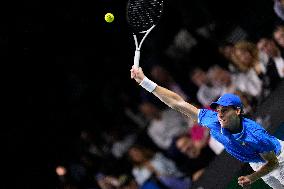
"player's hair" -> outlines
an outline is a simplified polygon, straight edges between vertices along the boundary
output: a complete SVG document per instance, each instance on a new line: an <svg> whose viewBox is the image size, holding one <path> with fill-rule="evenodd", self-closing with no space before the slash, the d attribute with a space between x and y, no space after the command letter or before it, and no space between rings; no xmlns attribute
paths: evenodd
<svg viewBox="0 0 284 189"><path fill-rule="evenodd" d="M240 109L241 112L240 113L241 118L244 114L244 112L243 107L232 106L232 108L236 110Z"/></svg>

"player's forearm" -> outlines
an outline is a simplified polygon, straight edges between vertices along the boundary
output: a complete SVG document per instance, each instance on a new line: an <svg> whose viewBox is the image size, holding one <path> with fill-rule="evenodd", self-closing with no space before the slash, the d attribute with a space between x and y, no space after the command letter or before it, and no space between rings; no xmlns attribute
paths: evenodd
<svg viewBox="0 0 284 189"><path fill-rule="evenodd" d="M177 102L184 101L179 95L163 87L159 86L157 86L153 92L154 95L159 98L159 99L170 107L174 109L175 109L175 106L179 103Z"/></svg>
<svg viewBox="0 0 284 189"><path fill-rule="evenodd" d="M144 76L144 74L138 70L138 73L135 73L136 70L132 70L132 75L139 84L141 86L149 92L152 93L167 105L173 109L178 111L184 114L189 117L195 122L197 122L197 119L198 109L194 106L184 101L184 99L176 93L158 85Z"/></svg>
<svg viewBox="0 0 284 189"><path fill-rule="evenodd" d="M194 106L184 101L184 99L176 93L173 92L163 87L159 86L158 85L152 93L157 97L163 102L173 109L178 111L184 114L189 117L194 121L197 122L197 119L198 109Z"/></svg>
<svg viewBox="0 0 284 189"><path fill-rule="evenodd" d="M174 108L174 107L178 102L183 101L182 97L175 93L163 87L159 86L154 82L149 79L143 74L140 73L140 76L135 77L136 80L139 84L141 86L149 92L154 94L157 97L163 102L172 108Z"/></svg>
<svg viewBox="0 0 284 189"><path fill-rule="evenodd" d="M247 176L251 179L252 183L253 182L266 175L272 171L279 166L279 162L278 161L274 161L272 162L268 162L264 165L257 171L256 171L253 173Z"/></svg>

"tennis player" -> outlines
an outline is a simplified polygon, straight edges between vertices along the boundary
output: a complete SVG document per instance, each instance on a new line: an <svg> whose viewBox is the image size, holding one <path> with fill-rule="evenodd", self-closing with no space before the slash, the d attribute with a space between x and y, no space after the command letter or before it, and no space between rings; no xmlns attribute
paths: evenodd
<svg viewBox="0 0 284 189"><path fill-rule="evenodd" d="M237 182L243 187L247 186L261 178L271 187L274 189L284 189L284 142L271 135L260 125L254 121L243 117L242 114L243 105L239 97L233 94L224 94L215 102L213 102L210 106L214 111L206 109L198 109L194 106L186 102L177 94L167 89L157 85L156 83L148 79L144 74L140 66L137 70L137 68L132 67L131 72L131 78L135 79L137 83L149 92L153 93L153 94L170 107L184 114L189 117L194 121L210 129L210 134L218 141L223 144L227 152L242 162L248 162L255 172L251 174L239 177Z"/></svg>

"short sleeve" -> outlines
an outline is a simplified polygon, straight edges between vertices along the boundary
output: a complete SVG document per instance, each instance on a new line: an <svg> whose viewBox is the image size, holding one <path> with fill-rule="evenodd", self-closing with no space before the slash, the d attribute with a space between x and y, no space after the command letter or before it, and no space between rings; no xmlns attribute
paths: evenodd
<svg viewBox="0 0 284 189"><path fill-rule="evenodd" d="M198 123L203 126L207 126L207 127L213 123L218 122L217 115L217 113L211 110L207 109L199 109L198 116Z"/></svg>
<svg viewBox="0 0 284 189"><path fill-rule="evenodd" d="M256 137L257 141L258 139L257 143L255 143L254 149L255 149L257 153L263 153L273 151L275 151L276 147L275 142L277 141L275 141L268 135L267 135L265 130L259 130L254 133Z"/></svg>

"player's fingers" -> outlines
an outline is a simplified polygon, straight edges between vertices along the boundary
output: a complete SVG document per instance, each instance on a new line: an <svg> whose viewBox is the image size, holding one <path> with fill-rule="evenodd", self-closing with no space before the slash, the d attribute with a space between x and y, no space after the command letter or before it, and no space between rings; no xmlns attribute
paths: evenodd
<svg viewBox="0 0 284 189"><path fill-rule="evenodd" d="M245 184L241 181L239 181L238 184L243 187L244 185Z"/></svg>
<svg viewBox="0 0 284 189"><path fill-rule="evenodd" d="M131 78L134 78L135 74L134 75L133 71L131 71Z"/></svg>
<svg viewBox="0 0 284 189"><path fill-rule="evenodd" d="M132 72L131 74L131 78L133 78L137 75L136 74Z"/></svg>
<svg viewBox="0 0 284 189"><path fill-rule="evenodd" d="M135 68L134 64L132 67L133 72L134 71L139 69Z"/></svg>
<svg viewBox="0 0 284 189"><path fill-rule="evenodd" d="M242 179L240 180L238 180L238 184L242 186L244 185L244 180Z"/></svg>
<svg viewBox="0 0 284 189"><path fill-rule="evenodd" d="M244 177L242 176L237 179L239 180L244 180Z"/></svg>

